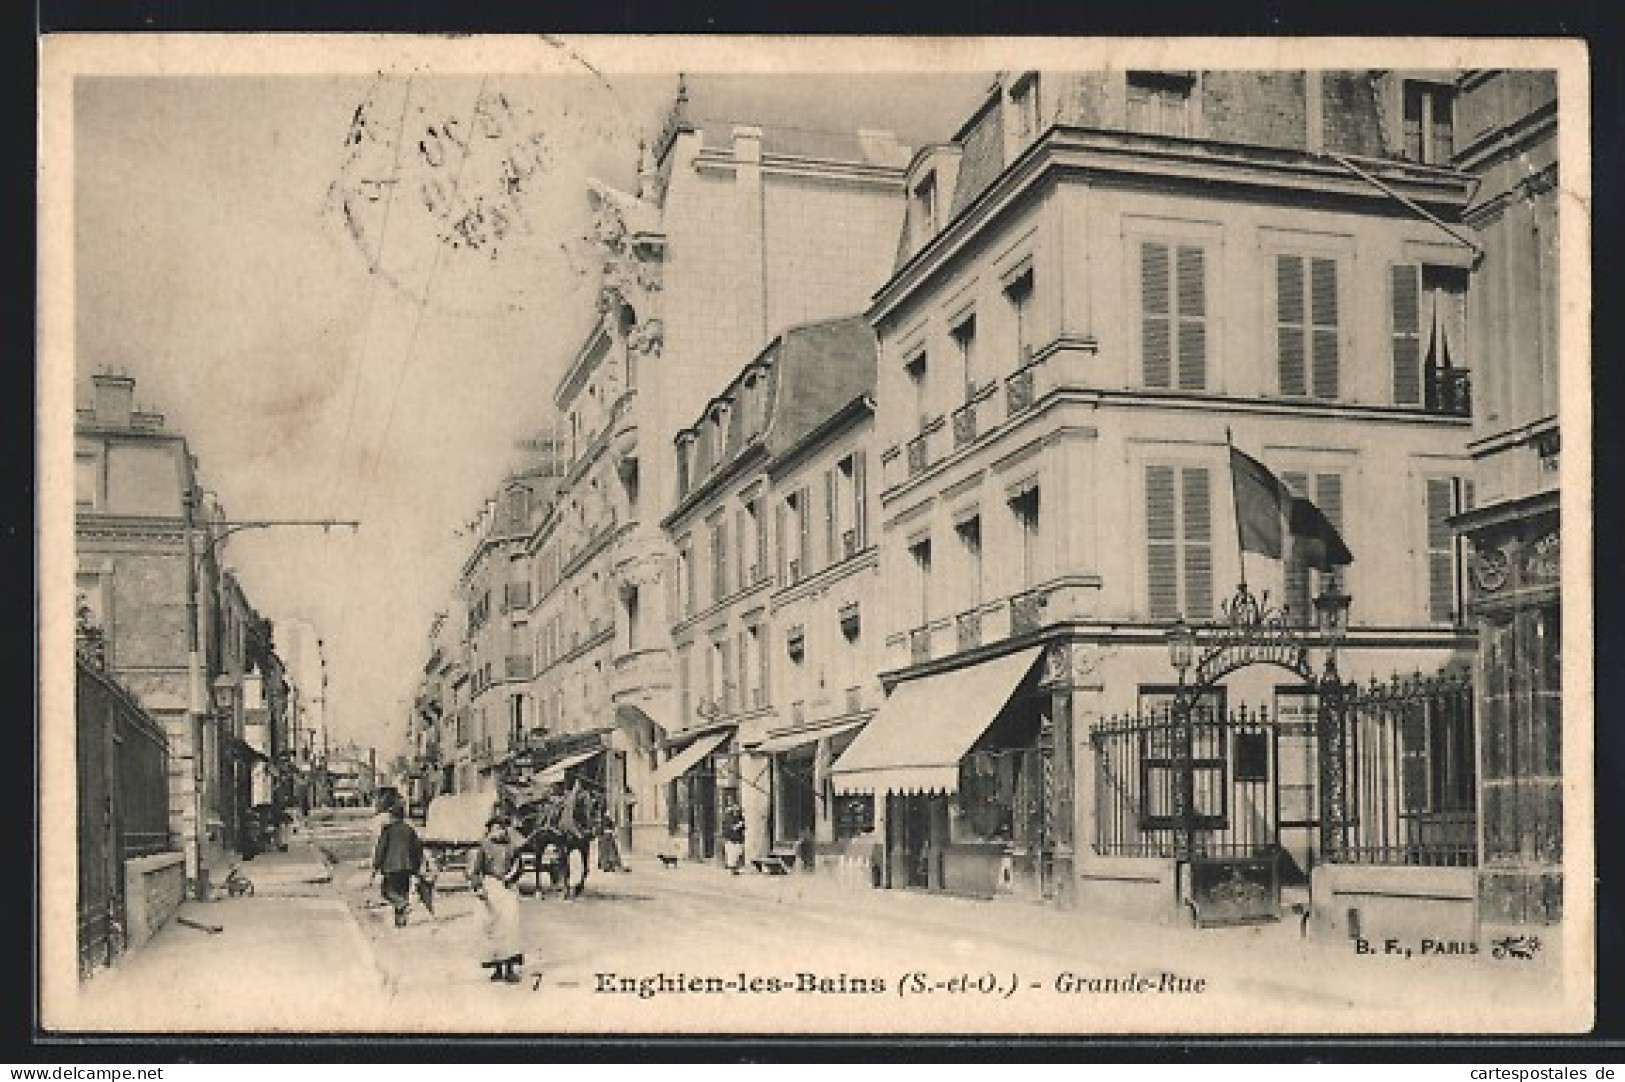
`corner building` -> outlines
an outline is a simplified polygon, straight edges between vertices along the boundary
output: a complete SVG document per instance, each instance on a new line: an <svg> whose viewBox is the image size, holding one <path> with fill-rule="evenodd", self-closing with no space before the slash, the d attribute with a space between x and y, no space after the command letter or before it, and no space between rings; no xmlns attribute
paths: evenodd
<svg viewBox="0 0 1625 1082"><path fill-rule="evenodd" d="M1168 843L1168 757L1149 728L1114 744L1114 718L1165 714L1178 684L1165 639L1175 620L1211 626L1242 578L1319 651L1311 597L1332 586L1354 597L1340 672L1359 682L1465 664L1475 642L1462 614L1462 560L1446 521L1470 502L1462 315L1474 253L1457 229L1471 182L1411 146L1410 100L1428 73L1107 72L1004 75L950 143L921 149L907 169L908 204L894 271L867 311L879 341L876 424L884 704L831 769L836 799L869 803L879 882L890 887L1044 899L1181 920L1196 864ZM1218 718L1245 708L1277 720L1263 761L1234 739L1197 754L1195 790L1203 825L1196 851L1215 852L1258 827L1272 917L1293 900L1312 900L1317 927L1343 934L1351 913L1370 931L1421 916L1439 930L1472 925L1472 747L1457 729L1387 735L1369 775L1420 755L1440 786L1347 795L1403 810L1385 819L1370 814L1340 852L1324 852L1313 701L1300 676L1254 666L1202 690L1201 706ZM1339 527L1356 561L1333 576L1237 551L1228 443L1258 459ZM1426 290L1437 319L1426 331L1452 338L1453 368L1426 354L1417 297Z"/></svg>

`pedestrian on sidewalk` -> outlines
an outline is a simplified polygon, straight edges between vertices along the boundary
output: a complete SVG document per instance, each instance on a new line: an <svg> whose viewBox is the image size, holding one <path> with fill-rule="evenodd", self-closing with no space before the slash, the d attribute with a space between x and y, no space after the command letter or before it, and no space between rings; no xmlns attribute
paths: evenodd
<svg viewBox="0 0 1625 1082"><path fill-rule="evenodd" d="M380 833L374 850L373 869L375 875L382 875L382 895L393 908L396 927L406 927L410 903L412 879L421 869L423 861L423 846L415 828L405 820L405 807L397 802L389 810L389 822Z"/></svg>
<svg viewBox="0 0 1625 1082"><path fill-rule="evenodd" d="M486 822L487 835L476 850L468 868L472 890L483 904L485 923L481 966L492 970L490 980L517 983L522 979L518 971L524 964L523 947L520 939L517 883L523 868L518 847L509 834L507 817L497 814Z"/></svg>
<svg viewBox="0 0 1625 1082"><path fill-rule="evenodd" d="M730 800L725 809L722 824L722 834L724 846L724 865L735 875L741 874L744 862L744 847L746 832L746 826L744 814L738 803Z"/></svg>

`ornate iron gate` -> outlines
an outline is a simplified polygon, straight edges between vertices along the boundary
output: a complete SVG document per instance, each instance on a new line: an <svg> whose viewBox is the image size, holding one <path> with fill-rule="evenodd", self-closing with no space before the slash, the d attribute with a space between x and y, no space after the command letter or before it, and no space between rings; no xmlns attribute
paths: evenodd
<svg viewBox="0 0 1625 1082"><path fill-rule="evenodd" d="M1187 725L1169 708L1107 719L1091 733L1096 765L1095 792L1096 852L1105 855L1173 858L1189 868L1184 897L1203 925L1276 919L1280 894L1280 807L1279 726L1267 709L1236 708L1225 712L1197 705Z"/></svg>

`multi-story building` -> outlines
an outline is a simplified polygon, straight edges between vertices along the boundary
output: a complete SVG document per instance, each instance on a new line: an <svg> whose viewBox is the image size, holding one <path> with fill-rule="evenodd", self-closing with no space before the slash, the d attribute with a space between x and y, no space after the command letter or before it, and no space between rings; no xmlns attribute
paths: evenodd
<svg viewBox="0 0 1625 1082"><path fill-rule="evenodd" d="M1559 402L1558 97L1554 71L1474 71L1433 90L1438 101L1454 97L1455 163L1481 180L1464 220L1475 229L1485 251L1468 304L1466 357L1475 374L1472 452L1477 506L1454 523L1472 542L1470 609L1480 636L1476 707L1481 785L1479 827L1479 918L1484 927L1551 924L1561 919L1563 899L1560 454Z"/></svg>
<svg viewBox="0 0 1625 1082"><path fill-rule="evenodd" d="M827 767L831 744L868 716L871 661L859 647L862 586L871 584L875 554L867 543L864 469L875 355L873 333L862 317L849 316L793 326L771 340L676 438L677 502L662 523L677 553L670 640L675 655L677 706L666 740L689 747L663 767L657 779L670 785L667 831L690 856L706 858L718 852L718 812L732 801L745 813L747 857L834 836L819 760Z"/></svg>
<svg viewBox="0 0 1625 1082"><path fill-rule="evenodd" d="M548 448L556 483L523 545L533 587L527 625L534 639L536 760L546 770L570 769L602 789L625 846L652 848L667 831L667 807L655 771L686 744L667 737L688 727L674 699L668 608L674 560L658 522L678 490L670 442L742 361L756 354L777 328L859 310L887 272L901 205L903 149L891 135L864 131L846 134L746 125L707 115L703 82L693 95L683 86L668 123L643 159L635 194L594 182L588 192L603 269L595 317L555 390Z"/></svg>
<svg viewBox="0 0 1625 1082"><path fill-rule="evenodd" d="M1110 728L1112 714L1152 716L1192 694L1171 665L1166 633L1184 623L1208 635L1238 581L1285 611L1290 640L1321 648L1312 595L1352 594L1352 625L1340 654L1341 672L1359 679L1442 667L1472 650L1462 617L1458 555L1445 521L1463 506L1468 428L1461 372L1426 365L1414 316L1420 292L1445 312L1443 333L1457 335L1474 248L1454 226L1467 202L1470 179L1439 165L1449 124L1433 114L1428 158L1405 161L1413 87L1394 73L1124 71L1082 74L1028 72L1001 78L951 142L919 151L907 171L908 208L896 268L868 309L879 340L877 415L885 703L833 768L837 794L870 798L887 886L1050 897L1173 918L1169 899L1192 896L1193 861L1257 826L1269 833L1270 873L1308 888L1324 921L1357 890L1385 902L1406 875L1441 877L1441 869L1373 865L1428 863L1429 848L1370 842L1350 865L1323 851L1313 725L1269 729L1280 741L1262 766L1251 738L1191 752L1181 841L1166 803L1175 759L1153 726ZM1231 445L1254 457L1341 530L1355 561L1331 573L1241 552L1231 493ZM1303 665L1246 668L1201 685L1195 707L1212 720L1263 708L1275 719L1314 716ZM1452 813L1473 764L1455 729L1405 754L1428 757L1441 791L1407 796L1419 811ZM1456 903L1469 867L1442 885ZM1269 781L1283 796L1259 803Z"/></svg>

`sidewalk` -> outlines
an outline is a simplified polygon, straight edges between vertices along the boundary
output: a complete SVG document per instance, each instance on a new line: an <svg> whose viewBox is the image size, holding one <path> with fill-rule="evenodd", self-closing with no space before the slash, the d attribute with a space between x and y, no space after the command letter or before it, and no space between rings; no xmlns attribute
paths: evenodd
<svg viewBox="0 0 1625 1082"><path fill-rule="evenodd" d="M242 863L242 872L255 881L255 895L207 902L188 901L149 942L82 987L65 1029L130 1031L325 1031L340 1017L353 1023L377 997L383 982L370 943L343 898L332 888L330 871L306 841L293 840L287 852L272 852ZM182 921L221 929L213 933Z"/></svg>

